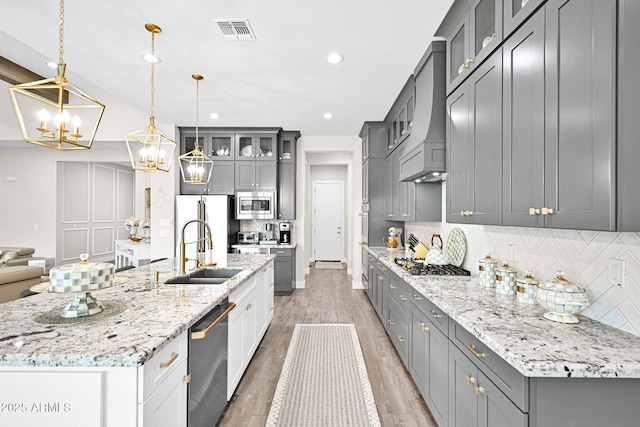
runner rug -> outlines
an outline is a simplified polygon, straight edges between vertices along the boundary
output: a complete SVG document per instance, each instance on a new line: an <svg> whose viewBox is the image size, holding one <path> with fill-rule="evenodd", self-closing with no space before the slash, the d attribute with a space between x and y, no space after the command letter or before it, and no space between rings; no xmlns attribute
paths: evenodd
<svg viewBox="0 0 640 427"><path fill-rule="evenodd" d="M338 269L342 270L344 268L342 263L340 262L330 262L324 261L326 262L320 261L316 261L315 264L315 268L318 269Z"/></svg>
<svg viewBox="0 0 640 427"><path fill-rule="evenodd" d="M266 426L334 426L338 427L381 426L356 330L354 324L296 324L274 396Z"/></svg>

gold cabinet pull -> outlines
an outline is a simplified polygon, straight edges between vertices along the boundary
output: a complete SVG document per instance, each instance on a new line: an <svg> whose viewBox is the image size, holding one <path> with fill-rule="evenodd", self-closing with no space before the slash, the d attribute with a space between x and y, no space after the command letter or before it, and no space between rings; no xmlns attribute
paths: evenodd
<svg viewBox="0 0 640 427"><path fill-rule="evenodd" d="M467 347L476 357L481 358L485 357L485 354L482 352L478 352L480 351L476 350L474 344L468 344Z"/></svg>
<svg viewBox="0 0 640 427"><path fill-rule="evenodd" d="M471 376L467 375L465 375L465 379L467 384L475 384L475 378Z"/></svg>
<svg viewBox="0 0 640 427"><path fill-rule="evenodd" d="M394 322L390 319L388 321L389 326L390 325L394 325L396 323Z"/></svg>
<svg viewBox="0 0 640 427"><path fill-rule="evenodd" d="M418 322L418 326L420 327L423 332L425 332L429 331L429 327L424 323L422 322Z"/></svg>
<svg viewBox="0 0 640 427"><path fill-rule="evenodd" d="M535 215L539 215L541 212L541 210L537 208L532 208L534 207L530 208L529 209L529 215L533 216Z"/></svg>
<svg viewBox="0 0 640 427"><path fill-rule="evenodd" d="M397 337L400 342L404 342L405 340L405 338L403 336L399 335Z"/></svg>
<svg viewBox="0 0 640 427"><path fill-rule="evenodd" d="M188 383L190 383L192 378L190 373L187 375L183 377L183 382Z"/></svg>
<svg viewBox="0 0 640 427"><path fill-rule="evenodd" d="M160 368L166 368L170 366L179 356L180 355L172 351L170 360L169 361L160 363Z"/></svg>
<svg viewBox="0 0 640 427"><path fill-rule="evenodd" d="M389 289L396 289L396 287L392 284L387 285L389 286Z"/></svg>
<svg viewBox="0 0 640 427"><path fill-rule="evenodd" d="M460 211L460 216L465 216L465 215L464 211Z"/></svg>
<svg viewBox="0 0 640 427"><path fill-rule="evenodd" d="M407 299L404 295L400 295L399 298L401 301L406 301Z"/></svg>
<svg viewBox="0 0 640 427"><path fill-rule="evenodd" d="M554 213L554 210L552 208L542 207L541 211L542 215L550 215Z"/></svg>
<svg viewBox="0 0 640 427"><path fill-rule="evenodd" d="M474 385L474 390L476 394L477 395L485 392L485 391L484 387L480 386Z"/></svg>
<svg viewBox="0 0 640 427"><path fill-rule="evenodd" d="M431 316L435 318L439 318L443 316L435 311L436 310L431 309L429 312Z"/></svg>
<svg viewBox="0 0 640 427"><path fill-rule="evenodd" d="M415 300L420 300L423 299L416 294L412 294L412 298Z"/></svg>

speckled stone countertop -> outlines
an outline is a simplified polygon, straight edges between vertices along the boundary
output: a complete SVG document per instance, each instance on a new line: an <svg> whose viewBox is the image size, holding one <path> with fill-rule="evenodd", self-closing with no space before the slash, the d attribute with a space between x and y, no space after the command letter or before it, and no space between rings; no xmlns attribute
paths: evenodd
<svg viewBox="0 0 640 427"><path fill-rule="evenodd" d="M117 273L116 277L129 277L127 283L91 293L102 303L122 303L126 309L121 313L108 317L73 324L40 324L34 319L43 313L64 308L73 296L69 294L39 294L0 305L0 366L79 367L132 367L141 366L157 352L195 323L232 292L257 273L259 269L273 259L276 255L228 254L226 260L218 261L218 266L244 270L221 285L165 285L165 281L179 274L179 260L171 259ZM155 271L160 271L159 285L155 284Z"/></svg>
<svg viewBox="0 0 640 427"><path fill-rule="evenodd" d="M297 244L243 244L239 244L241 243L232 245L232 248L281 248L279 249L286 248L291 249L296 248Z"/></svg>
<svg viewBox="0 0 640 427"><path fill-rule="evenodd" d="M545 310L540 306L521 304L513 297L496 295L495 289L482 286L472 270L472 277L413 276L394 263L395 253L391 254L384 247L366 249L455 321L525 376L530 377L634 378L640 378L640 337L622 331L580 315L578 324L564 324L554 322L541 317Z"/></svg>

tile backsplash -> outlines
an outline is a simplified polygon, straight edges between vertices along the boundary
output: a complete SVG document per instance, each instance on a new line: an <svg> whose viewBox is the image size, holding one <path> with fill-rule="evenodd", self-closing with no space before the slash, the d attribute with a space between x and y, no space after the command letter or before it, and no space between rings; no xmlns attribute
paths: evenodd
<svg viewBox="0 0 640 427"><path fill-rule="evenodd" d="M448 233L456 227L464 231L467 242L467 252L463 266L474 274L478 274L478 260L488 254L500 261L507 261L518 270L518 277L528 270L540 281L552 279L558 270L563 271L567 279L586 288L591 304L582 314L596 320L636 335L640 335L640 234L535 228L464 225L434 222L424 223L405 223L405 241L410 232L429 247L432 233L440 233L446 246ZM625 288L608 284L608 261L612 258L626 260Z"/></svg>

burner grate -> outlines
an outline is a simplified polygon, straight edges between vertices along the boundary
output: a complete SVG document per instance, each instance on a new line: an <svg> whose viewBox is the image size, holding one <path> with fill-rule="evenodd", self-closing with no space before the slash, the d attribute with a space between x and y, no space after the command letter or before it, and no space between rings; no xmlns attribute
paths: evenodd
<svg viewBox="0 0 640 427"><path fill-rule="evenodd" d="M445 275L470 276L470 272L467 270L451 264L443 265L426 264L407 258L395 258L395 263L413 275Z"/></svg>

